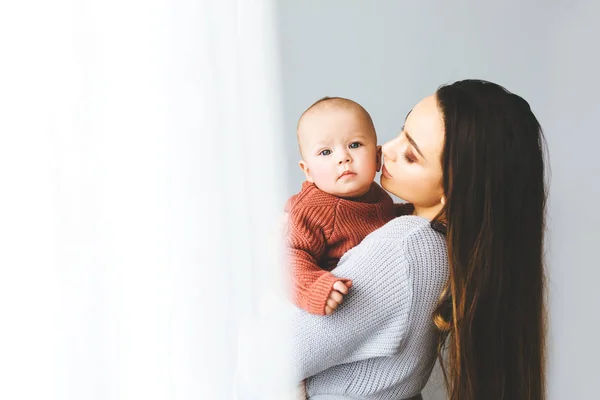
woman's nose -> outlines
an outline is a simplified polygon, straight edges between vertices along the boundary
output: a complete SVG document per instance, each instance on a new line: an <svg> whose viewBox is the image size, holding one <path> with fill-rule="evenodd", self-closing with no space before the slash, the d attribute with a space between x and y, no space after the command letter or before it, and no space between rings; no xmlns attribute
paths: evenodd
<svg viewBox="0 0 600 400"><path fill-rule="evenodd" d="M389 159L395 162L396 158L396 153L395 148L398 143L399 142L397 142L399 138L396 138L389 141L382 146L382 152L384 159Z"/></svg>

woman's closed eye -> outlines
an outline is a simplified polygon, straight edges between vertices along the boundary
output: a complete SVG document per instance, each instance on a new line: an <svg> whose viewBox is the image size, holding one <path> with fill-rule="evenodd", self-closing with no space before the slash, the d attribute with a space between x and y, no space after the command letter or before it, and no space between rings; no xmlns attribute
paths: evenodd
<svg viewBox="0 0 600 400"><path fill-rule="evenodd" d="M407 151L403 153L403 158L408 164L412 164L412 163L416 162L416 160L413 154Z"/></svg>

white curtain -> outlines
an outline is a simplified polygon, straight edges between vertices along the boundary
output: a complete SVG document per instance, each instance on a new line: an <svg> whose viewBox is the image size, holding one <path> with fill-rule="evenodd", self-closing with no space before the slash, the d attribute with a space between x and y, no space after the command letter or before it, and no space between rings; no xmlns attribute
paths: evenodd
<svg viewBox="0 0 600 400"><path fill-rule="evenodd" d="M284 291L279 254L278 214L283 207L281 165L286 161L281 145L278 64L272 2L265 0L85 0L3 2L0 8L0 136L0 394L1 399L282 399L290 397L285 324L270 317L268 350L258 359L245 359L238 345L255 339L244 336L244 324L257 324L262 299L280 300ZM251 394L240 389L239 380L259 391Z"/></svg>

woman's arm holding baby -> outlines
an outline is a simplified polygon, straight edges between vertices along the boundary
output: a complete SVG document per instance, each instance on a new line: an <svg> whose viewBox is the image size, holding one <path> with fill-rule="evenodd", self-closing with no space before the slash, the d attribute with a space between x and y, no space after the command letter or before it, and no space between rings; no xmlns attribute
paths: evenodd
<svg viewBox="0 0 600 400"><path fill-rule="evenodd" d="M300 374L299 379L304 379L327 369L333 366L364 359L394 354L404 337L412 295L404 255L396 242L388 239L382 240L371 240L367 239L344 255L334 272L352 279L354 285L352 291L347 295L343 305L332 315L324 318L315 316L298 309L294 310L292 318L293 344L293 361Z"/></svg>

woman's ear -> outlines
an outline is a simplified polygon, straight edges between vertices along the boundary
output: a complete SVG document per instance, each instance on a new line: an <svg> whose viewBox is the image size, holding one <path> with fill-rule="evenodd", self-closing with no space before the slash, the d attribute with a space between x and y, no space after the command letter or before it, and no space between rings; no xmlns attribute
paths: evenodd
<svg viewBox="0 0 600 400"><path fill-rule="evenodd" d="M376 151L376 171L379 172L380 172L382 165L382 149L381 145L378 145Z"/></svg>
<svg viewBox="0 0 600 400"><path fill-rule="evenodd" d="M446 200L445 196L442 196L440 201L443 207L444 205L445 207L446 201Z"/></svg>
<svg viewBox="0 0 600 400"><path fill-rule="evenodd" d="M310 170L308 166L304 160L301 160L299 163L300 168L301 168L305 175L308 182L313 183L313 180L311 176Z"/></svg>

